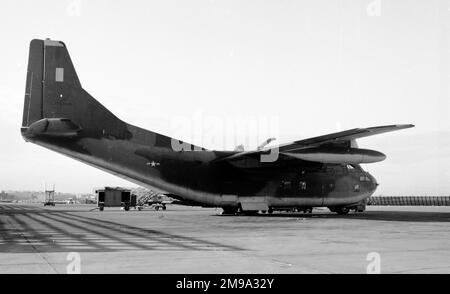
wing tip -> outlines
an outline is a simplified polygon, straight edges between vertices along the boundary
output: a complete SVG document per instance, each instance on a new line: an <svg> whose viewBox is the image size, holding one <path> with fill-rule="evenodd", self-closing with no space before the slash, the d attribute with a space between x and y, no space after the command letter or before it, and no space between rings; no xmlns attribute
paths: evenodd
<svg viewBox="0 0 450 294"><path fill-rule="evenodd" d="M415 125L413 124L399 124L395 126L398 128L399 128L403 129L415 127Z"/></svg>
<svg viewBox="0 0 450 294"><path fill-rule="evenodd" d="M372 130L385 129L389 129L396 130L410 128L415 127L415 125L413 124L395 124L391 125L387 125L374 127L366 128L364 129L368 130Z"/></svg>

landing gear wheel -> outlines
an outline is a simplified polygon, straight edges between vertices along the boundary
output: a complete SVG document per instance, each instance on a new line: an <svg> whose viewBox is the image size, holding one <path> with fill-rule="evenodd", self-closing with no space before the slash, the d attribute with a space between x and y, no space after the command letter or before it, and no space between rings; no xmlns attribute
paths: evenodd
<svg viewBox="0 0 450 294"><path fill-rule="evenodd" d="M267 214L272 214L273 213L273 209L271 208L269 208L267 212L269 213Z"/></svg>
<svg viewBox="0 0 450 294"><path fill-rule="evenodd" d="M335 212L339 215L347 215L349 213L350 209L346 207L336 207L333 212Z"/></svg>

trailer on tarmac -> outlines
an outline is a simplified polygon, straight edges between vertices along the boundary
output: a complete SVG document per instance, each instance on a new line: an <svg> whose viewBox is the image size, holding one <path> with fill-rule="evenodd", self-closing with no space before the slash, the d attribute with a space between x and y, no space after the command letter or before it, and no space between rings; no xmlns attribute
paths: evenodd
<svg viewBox="0 0 450 294"><path fill-rule="evenodd" d="M123 188L119 187L107 187L95 190L97 197L97 204L100 211L103 211L105 207L123 207L125 211L129 211L130 207L136 207L136 195L132 194L130 189Z"/></svg>

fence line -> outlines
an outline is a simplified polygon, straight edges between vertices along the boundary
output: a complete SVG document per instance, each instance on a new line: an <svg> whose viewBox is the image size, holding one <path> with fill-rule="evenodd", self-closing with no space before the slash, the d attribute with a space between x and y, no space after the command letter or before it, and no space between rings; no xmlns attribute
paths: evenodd
<svg viewBox="0 0 450 294"><path fill-rule="evenodd" d="M372 196L367 201L367 205L386 206L450 206L450 196Z"/></svg>

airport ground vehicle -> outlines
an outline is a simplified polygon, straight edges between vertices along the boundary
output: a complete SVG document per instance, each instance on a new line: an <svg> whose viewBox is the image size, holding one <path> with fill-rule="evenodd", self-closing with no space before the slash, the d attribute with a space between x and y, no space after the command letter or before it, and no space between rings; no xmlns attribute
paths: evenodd
<svg viewBox="0 0 450 294"><path fill-rule="evenodd" d="M96 190L97 198L97 204L100 211L103 211L105 207L123 207L125 211L129 211L130 207L136 207L136 195L131 194L131 190L118 187L104 187L106 188Z"/></svg>
<svg viewBox="0 0 450 294"><path fill-rule="evenodd" d="M164 210L168 209L164 203L154 203L152 204L146 204L141 206L137 206L137 207L139 211L143 210L147 208L153 209L157 211L161 209Z"/></svg>
<svg viewBox="0 0 450 294"><path fill-rule="evenodd" d="M168 204L172 202L164 199L168 198L158 194L153 191L149 191L148 194L145 195L139 198L137 202L137 207L139 211L140 211L146 208L151 208L157 211L161 209L166 211L166 204Z"/></svg>

